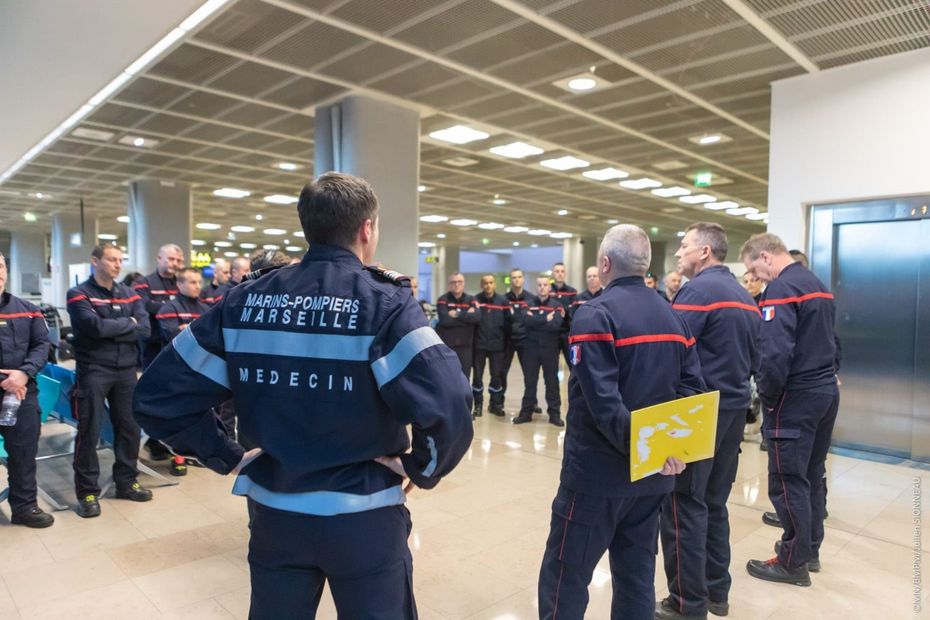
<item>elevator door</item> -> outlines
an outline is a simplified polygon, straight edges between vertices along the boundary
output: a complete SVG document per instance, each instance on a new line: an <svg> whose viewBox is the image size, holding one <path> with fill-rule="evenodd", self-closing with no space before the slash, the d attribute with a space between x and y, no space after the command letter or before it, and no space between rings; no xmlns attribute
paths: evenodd
<svg viewBox="0 0 930 620"><path fill-rule="evenodd" d="M915 377L917 358L918 301L920 282L921 259L924 249L921 242L922 221L887 221L877 222L840 224L835 227L833 285L837 312L836 329L842 348L842 365L839 374L842 384L841 408L834 435L836 440L847 445L869 447L887 453L910 457L912 453L915 425Z"/></svg>

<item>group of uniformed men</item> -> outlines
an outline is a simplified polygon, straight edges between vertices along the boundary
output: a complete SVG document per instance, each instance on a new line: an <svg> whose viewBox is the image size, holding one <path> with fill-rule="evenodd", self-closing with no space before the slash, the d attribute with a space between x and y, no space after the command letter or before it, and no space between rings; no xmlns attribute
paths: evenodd
<svg viewBox="0 0 930 620"><path fill-rule="evenodd" d="M549 389L560 348L570 362L569 405L562 471L539 580L539 610L541 618L583 618L594 566L609 550L614 592L612 618L700 618L728 613L730 554L726 501L734 480L751 375L755 376L765 411L762 431L769 442L769 493L784 530L773 560L748 562L749 574L770 581L810 586L809 573L820 570L818 551L824 535L824 465L838 406L832 296L815 276L792 258L776 235L754 235L739 252L748 272L769 284L758 306L724 265L728 240L720 225L699 223L689 227L676 254L679 273L689 279L670 303L647 288L644 278L652 255L648 237L638 226L618 225L607 231L581 296L564 283L564 265L553 266L554 285L541 276L535 297L524 290L523 272L514 269L507 298L496 294L494 276L483 277L481 295L466 296L462 274L450 276L450 291L439 300L441 340L408 290L409 279L370 265L378 244L378 202L368 183L350 175L327 173L303 189L297 210L311 248L302 261L233 288L225 284L222 265L205 297L215 305L208 313L198 300L199 274L180 268L180 249L170 245L159 250L158 269L133 291L116 282L122 257L115 245L93 251L94 276L68 294L77 354L78 443L74 470L82 517L99 515L96 444L105 398L116 433L114 474L118 497L147 502L152 495L135 480L140 423L151 437L221 473L239 473L233 492L249 498L252 618L287 618L315 609L327 579L341 617L415 618L408 515L403 498L412 486L431 489L460 462L474 436L469 414L480 415L484 364L491 365L490 412L502 416L505 371L516 352L524 369L526 391L515 423L531 419L539 366L545 371L550 422L562 426L557 388ZM10 454L12 520L39 528L52 522L35 504L35 374L42 366L44 327L36 308L3 292L0 310L0 388L24 396L23 424L2 429ZM659 474L630 483L630 411L708 390L721 391L715 458L687 465L670 456ZM213 410L232 400L244 433L258 446L246 451ZM663 546L670 596L656 604L653 582L658 539ZM139 342L145 340L148 369L135 386ZM170 343L156 359L150 335L156 325Z"/></svg>

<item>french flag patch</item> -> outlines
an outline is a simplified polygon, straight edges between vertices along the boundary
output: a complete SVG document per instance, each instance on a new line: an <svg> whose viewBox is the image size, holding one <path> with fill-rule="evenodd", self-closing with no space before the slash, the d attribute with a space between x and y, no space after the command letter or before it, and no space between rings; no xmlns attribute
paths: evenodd
<svg viewBox="0 0 930 620"><path fill-rule="evenodd" d="M775 315L775 306L766 306L762 308L762 317L764 321L768 322L773 320Z"/></svg>
<svg viewBox="0 0 930 620"><path fill-rule="evenodd" d="M582 355L581 344L571 345L570 352L570 359L572 366L577 366L581 363Z"/></svg>

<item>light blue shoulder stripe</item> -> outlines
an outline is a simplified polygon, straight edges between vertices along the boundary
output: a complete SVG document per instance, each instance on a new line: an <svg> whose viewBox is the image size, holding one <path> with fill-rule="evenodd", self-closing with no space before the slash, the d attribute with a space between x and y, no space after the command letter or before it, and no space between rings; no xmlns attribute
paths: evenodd
<svg viewBox="0 0 930 620"><path fill-rule="evenodd" d="M370 347L374 339L372 335L355 335L308 333L271 330L263 330L224 328L223 332L226 351L230 352L343 361L368 361Z"/></svg>
<svg viewBox="0 0 930 620"><path fill-rule="evenodd" d="M190 329L184 329L170 342L179 355L191 369L208 378L227 389L230 387L227 364L224 360L201 347Z"/></svg>
<svg viewBox="0 0 930 620"><path fill-rule="evenodd" d="M403 372L412 360L422 351L433 346L440 345L442 341L436 332L431 327L425 326L411 331L402 338L388 354L372 362L372 370L377 381L379 388L393 379Z"/></svg>
<svg viewBox="0 0 930 620"><path fill-rule="evenodd" d="M318 516L330 516L368 511L384 507L404 504L406 498L402 486L398 485L369 495L363 495L326 491L320 491L297 493L283 493L270 491L252 481L248 476L240 474L235 481L232 491L234 495L247 496L262 505L281 510Z"/></svg>

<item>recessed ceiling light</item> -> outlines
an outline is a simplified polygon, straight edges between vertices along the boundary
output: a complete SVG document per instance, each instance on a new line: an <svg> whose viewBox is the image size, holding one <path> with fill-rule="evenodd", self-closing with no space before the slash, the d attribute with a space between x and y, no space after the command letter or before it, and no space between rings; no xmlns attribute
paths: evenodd
<svg viewBox="0 0 930 620"><path fill-rule="evenodd" d="M585 77L581 77L573 79L568 82L568 87L573 90L578 91L586 91L594 89L597 85L597 81L593 79Z"/></svg>
<svg viewBox="0 0 930 620"><path fill-rule="evenodd" d="M722 210L727 209L738 208L739 204L733 201L722 201L718 202L710 201L702 205L706 208L712 210Z"/></svg>
<svg viewBox="0 0 930 620"><path fill-rule="evenodd" d="M25 221L30 222L35 222L37 221L37 217L34 213L30 212L25 212L23 215Z"/></svg>
<svg viewBox="0 0 930 620"><path fill-rule="evenodd" d="M655 168L664 171L668 171L682 169L687 167L687 164L678 160L667 160L669 161L657 162L651 166Z"/></svg>
<svg viewBox="0 0 930 620"><path fill-rule="evenodd" d="M217 247L231 247L232 243L228 241L215 241L214 244Z"/></svg>
<svg viewBox="0 0 930 620"><path fill-rule="evenodd" d="M516 159L521 159L530 156L539 155L545 152L544 149L519 141L505 145L497 146L489 149L491 153L504 157Z"/></svg>
<svg viewBox="0 0 930 620"><path fill-rule="evenodd" d="M451 127L431 132L429 136L435 139L456 144L465 144L471 142L488 138L491 134L462 125L456 125Z"/></svg>
<svg viewBox="0 0 930 620"><path fill-rule="evenodd" d="M119 235L102 233L98 235L98 239L107 240L117 240Z"/></svg>
<svg viewBox="0 0 930 620"><path fill-rule="evenodd" d="M211 223L197 223L196 228L204 230L217 230L223 227L219 224Z"/></svg>
<svg viewBox="0 0 930 620"><path fill-rule="evenodd" d="M83 127L79 127L70 134L75 137L101 141L109 141L116 135L112 132L94 129Z"/></svg>
<svg viewBox="0 0 930 620"><path fill-rule="evenodd" d="M534 243L529 247L533 248L537 248L539 247L538 243Z"/></svg>
<svg viewBox="0 0 930 620"><path fill-rule="evenodd" d="M292 234L297 237L303 238L306 236L305 235L303 231L294 231Z"/></svg>
<svg viewBox="0 0 930 620"><path fill-rule="evenodd" d="M239 244L239 248L240 247L244 249L253 249L257 248L257 244L253 243L245 242Z"/></svg>
<svg viewBox="0 0 930 620"><path fill-rule="evenodd" d="M263 215L261 214L256 214L255 217L256 221L262 221L263 219Z"/></svg>
<svg viewBox="0 0 930 620"><path fill-rule="evenodd" d="M151 148L157 145L159 141L154 139L141 137L142 136L125 135L118 140L118 143L141 148Z"/></svg>
<svg viewBox="0 0 930 620"><path fill-rule="evenodd" d="M278 194L273 195L265 196L263 200L268 203L282 205L294 204L298 202L298 198L293 196L284 195Z"/></svg>
<svg viewBox="0 0 930 620"><path fill-rule="evenodd" d="M612 167L606 167L601 169L585 171L581 174L587 178L600 181L606 181L625 178L629 176L628 172Z"/></svg>
<svg viewBox="0 0 930 620"><path fill-rule="evenodd" d="M442 160L442 162L448 165L455 167L466 167L478 164L481 162L479 160L462 156L458 156Z"/></svg>
<svg viewBox="0 0 930 620"><path fill-rule="evenodd" d="M685 236L687 232L683 231L678 231L676 234L677 237L681 238Z"/></svg>
<svg viewBox="0 0 930 620"><path fill-rule="evenodd" d="M284 239L283 242L286 246L287 245L291 243L289 239Z"/></svg>
<svg viewBox="0 0 930 620"><path fill-rule="evenodd" d="M564 216L569 214L569 211L565 209L561 209L556 212L558 216Z"/></svg>
<svg viewBox="0 0 930 620"><path fill-rule="evenodd" d="M424 215L419 217L420 221L430 223L436 223L445 222L449 220L449 218L445 216L439 215Z"/></svg>
<svg viewBox="0 0 930 620"><path fill-rule="evenodd" d="M689 140L696 144L704 146L727 142L733 139L722 133L709 133L690 137Z"/></svg>
<svg viewBox="0 0 930 620"><path fill-rule="evenodd" d="M534 236L544 236L552 234L552 230L542 229L534 229L527 231L527 234Z"/></svg>
<svg viewBox="0 0 930 620"><path fill-rule="evenodd" d="M762 213L750 213L745 216L747 220L748 219L754 221L759 221L768 218L768 212Z"/></svg>
<svg viewBox="0 0 930 620"><path fill-rule="evenodd" d="M418 243L418 247L423 248L432 248L436 247L436 243L427 241L422 241Z"/></svg>
<svg viewBox="0 0 930 620"><path fill-rule="evenodd" d="M515 247L516 247L520 246L520 242L518 241L514 241L512 245Z"/></svg>
<svg viewBox="0 0 930 620"><path fill-rule="evenodd" d="M282 170L289 171L296 171L299 167L297 164L289 162L281 162L276 165L276 167Z"/></svg>
<svg viewBox="0 0 930 620"><path fill-rule="evenodd" d="M266 244L261 247L266 250L276 250L280 249L280 246L275 244Z"/></svg>
<svg viewBox="0 0 930 620"><path fill-rule="evenodd" d="M192 241L191 239L191 244L195 246L203 246L207 244L204 240L194 239Z"/></svg>
<svg viewBox="0 0 930 620"><path fill-rule="evenodd" d="M683 196L679 198L680 201L689 204L697 204L713 202L717 200L714 196L707 194L696 194L698 195Z"/></svg>
<svg viewBox="0 0 930 620"><path fill-rule="evenodd" d="M290 252L300 252L304 250L305 249L298 246L291 245L287 245L285 249Z"/></svg>
<svg viewBox="0 0 930 620"><path fill-rule="evenodd" d="M427 186L423 185L418 185L417 190L422 193L428 190Z"/></svg>
<svg viewBox="0 0 930 620"><path fill-rule="evenodd" d="M736 208L727 209L726 212L729 215L737 216L741 216L758 213L758 209L751 207L742 207Z"/></svg>
<svg viewBox="0 0 930 620"><path fill-rule="evenodd" d="M609 82L591 72L586 72L566 77L552 82L553 85L564 90L574 93L590 92L608 86Z"/></svg>
<svg viewBox="0 0 930 620"><path fill-rule="evenodd" d="M500 198L499 195L495 194L494 198L490 201L492 204L500 206L503 205L508 204L509 201L505 199Z"/></svg>
<svg viewBox="0 0 930 620"><path fill-rule="evenodd" d="M558 239L565 239L573 237L572 233L564 232L556 232L549 235L551 238Z"/></svg>
<svg viewBox="0 0 930 620"><path fill-rule="evenodd" d="M241 233L247 233L254 232L254 227L250 226L241 225L231 226L230 230L234 232Z"/></svg>
<svg viewBox="0 0 930 620"><path fill-rule="evenodd" d="M440 239L444 239L446 238L446 234L444 233L439 233L435 236Z"/></svg>
<svg viewBox="0 0 930 620"><path fill-rule="evenodd" d="M459 219L454 219L450 221L450 224L457 226L463 226L461 227L469 226L473 226L479 223L475 220L464 218Z"/></svg>
<svg viewBox="0 0 930 620"><path fill-rule="evenodd" d="M280 235L284 235L288 232L284 229L272 228L263 229L263 233L267 235L279 236Z"/></svg>
<svg viewBox="0 0 930 620"><path fill-rule="evenodd" d="M662 182L646 177L641 177L641 178L622 181L618 184L625 188L637 190L654 188L658 188L662 186Z"/></svg>
<svg viewBox="0 0 930 620"><path fill-rule="evenodd" d="M224 252L224 256L231 258L238 257L240 253L233 251L226 251L228 252Z"/></svg>
<svg viewBox="0 0 930 620"><path fill-rule="evenodd" d="M530 228L523 226L506 226L503 230L509 233L522 233L527 232Z"/></svg>
<svg viewBox="0 0 930 620"><path fill-rule="evenodd" d="M213 195L220 197L233 198L237 199L247 197L251 195L251 193L247 191L239 189L231 188L225 187L227 188L221 188L213 191Z"/></svg>
<svg viewBox="0 0 930 620"><path fill-rule="evenodd" d="M485 222L478 225L479 228L485 230L496 230L503 229L506 225L494 222Z"/></svg>
<svg viewBox="0 0 930 620"><path fill-rule="evenodd" d="M586 167L590 165L590 162L573 156L563 156L563 157L545 160L538 162L543 166L548 168L562 171Z"/></svg>
<svg viewBox="0 0 930 620"><path fill-rule="evenodd" d="M37 192L33 194L34 197L38 199L47 199L51 198L51 195L40 192Z"/></svg>
<svg viewBox="0 0 930 620"><path fill-rule="evenodd" d="M130 220L129 216L120 216L116 218L118 222L124 223L128 223Z"/></svg>
<svg viewBox="0 0 930 620"><path fill-rule="evenodd" d="M619 223L619 220L615 219L609 219L608 218L607 223L611 225L615 225Z"/></svg>
<svg viewBox="0 0 930 620"><path fill-rule="evenodd" d="M678 186L657 189L653 189L651 193L658 196L668 198L681 196L685 196L691 194L691 190Z"/></svg>

